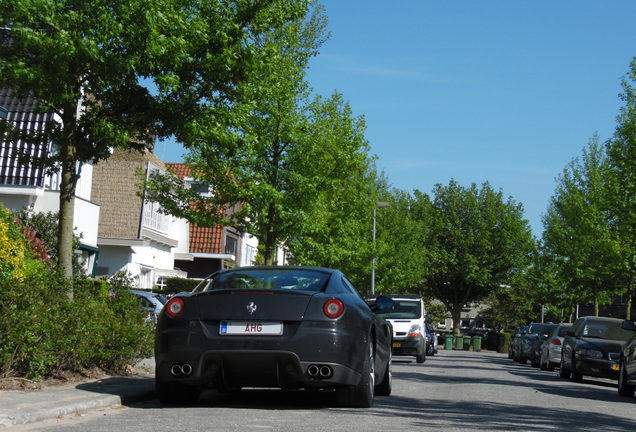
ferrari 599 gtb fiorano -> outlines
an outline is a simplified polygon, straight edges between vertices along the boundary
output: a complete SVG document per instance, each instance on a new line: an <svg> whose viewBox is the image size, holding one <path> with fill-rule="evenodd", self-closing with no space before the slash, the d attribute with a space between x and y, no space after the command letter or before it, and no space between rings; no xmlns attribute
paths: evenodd
<svg viewBox="0 0 636 432"><path fill-rule="evenodd" d="M342 406L371 407L375 395L390 395L392 383L391 360L392 328L390 323L377 316L342 272L330 269L301 267L256 266L224 270L214 273L190 293L183 293L171 298L163 309L158 320L155 339L156 387L160 401L165 404L187 404L196 402L203 388L212 388L221 391L239 390L246 387L296 389L314 389L333 390ZM392 298L380 296L373 305L374 310L388 309L394 304Z"/></svg>

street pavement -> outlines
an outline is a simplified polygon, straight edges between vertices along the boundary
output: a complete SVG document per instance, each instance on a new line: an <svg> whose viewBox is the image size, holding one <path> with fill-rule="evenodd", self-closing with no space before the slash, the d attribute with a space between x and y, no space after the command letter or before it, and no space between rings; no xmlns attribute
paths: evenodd
<svg viewBox="0 0 636 432"><path fill-rule="evenodd" d="M78 384L46 387L38 391L8 390L0 392L0 429L53 419L60 416L103 408L115 407L129 403L155 397L154 368L154 359L146 359L134 366L140 373L129 376L111 376Z"/></svg>

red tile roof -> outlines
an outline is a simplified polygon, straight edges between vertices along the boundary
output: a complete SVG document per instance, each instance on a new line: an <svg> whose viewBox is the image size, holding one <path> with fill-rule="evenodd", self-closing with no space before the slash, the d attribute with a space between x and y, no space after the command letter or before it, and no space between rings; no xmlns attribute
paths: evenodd
<svg viewBox="0 0 636 432"><path fill-rule="evenodd" d="M222 253L222 247L223 227L219 225L212 227L202 227L192 224L190 226L190 253ZM166 165L178 178L183 179L191 176L191 171L190 166L182 163L166 163Z"/></svg>

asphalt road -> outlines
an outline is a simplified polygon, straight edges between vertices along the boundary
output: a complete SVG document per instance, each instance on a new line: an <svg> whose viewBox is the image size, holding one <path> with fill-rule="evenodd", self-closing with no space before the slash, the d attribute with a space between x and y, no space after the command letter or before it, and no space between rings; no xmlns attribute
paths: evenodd
<svg viewBox="0 0 636 432"><path fill-rule="evenodd" d="M152 400L119 409L106 409L65 417L26 427L12 428L8 430L123 431L245 431L249 430L287 432L336 431L358 432L379 431L532 431L560 430L565 431L636 431L636 399L619 398L614 381L585 379L583 383L573 383L558 377L558 372L546 372L510 361L506 354L441 350L433 357L428 357L424 364L418 364L408 358L394 360L394 379L393 394L388 397L377 397L373 409L343 409L336 406L331 395L321 392L265 390L246 390L228 395L211 391L205 392L197 406L182 408L167 408Z"/></svg>

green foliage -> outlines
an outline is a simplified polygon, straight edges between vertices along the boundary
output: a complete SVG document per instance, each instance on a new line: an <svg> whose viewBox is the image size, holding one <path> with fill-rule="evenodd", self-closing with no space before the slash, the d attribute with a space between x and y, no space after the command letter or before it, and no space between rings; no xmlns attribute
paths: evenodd
<svg viewBox="0 0 636 432"><path fill-rule="evenodd" d="M527 220L523 219L523 208L512 199L504 200L502 192L495 192L487 182L480 189L474 184L469 188L463 187L453 180L448 186L436 185L430 209L422 213L427 218L422 220L428 226L423 247L427 250L428 258L422 277L424 289L427 293L444 303L453 316L454 332L459 332L460 314L465 303L483 300L503 286L517 286L524 278L535 246Z"/></svg>
<svg viewBox="0 0 636 432"><path fill-rule="evenodd" d="M0 205L0 277L21 277L25 268L28 253L23 237L18 226L14 223L14 219L12 215L4 206Z"/></svg>
<svg viewBox="0 0 636 432"><path fill-rule="evenodd" d="M0 377L17 376L36 379L52 375L61 370L78 372L86 368L99 367L105 370L118 370L138 359L151 355L153 339L153 324L144 321L144 316L135 297L125 290L114 288L105 296L104 284L83 282L77 284L88 289L79 291L80 295L72 299L66 295L67 286L66 279L57 274L42 271L30 275L20 282L9 279L0 279L0 337Z"/></svg>
<svg viewBox="0 0 636 432"><path fill-rule="evenodd" d="M69 288L68 280L59 273L26 254L17 256L24 262L13 265L5 261L0 272L0 377L18 376L35 379L51 375L61 370L80 371L85 368L98 367L108 370L116 370L152 353L154 326L145 320L136 298L120 285L107 286L106 282L81 279L75 281L76 296L71 298L67 295ZM12 232L12 237L6 236L4 246L9 250L26 249L27 239L20 235L18 227L11 223L6 223L10 213L0 207L0 227ZM22 269L20 272L8 271L9 267Z"/></svg>
<svg viewBox="0 0 636 432"><path fill-rule="evenodd" d="M610 216L618 251L618 257L615 263L616 271L614 275L622 284L626 299L626 318L630 320L630 308L633 302L633 293L636 286L636 87L636 57L631 62L630 72L622 79L623 93L621 97L625 103L617 119L617 126L613 139L609 140L607 144L610 191L608 195Z"/></svg>
<svg viewBox="0 0 636 432"><path fill-rule="evenodd" d="M608 196L609 188L609 171L604 150L598 143L596 135L584 150L581 158L574 159L566 168L560 177L555 194L551 200L544 221L544 259L550 258L561 286L560 297L571 301L563 307L571 310L576 302L595 303L598 316L599 305L605 303L622 289L616 276L616 263L620 262L618 245L614 233L615 221L610 217Z"/></svg>
<svg viewBox="0 0 636 432"><path fill-rule="evenodd" d="M73 199L78 178L77 162L107 160L113 147L147 150L154 144L155 135L164 138L174 134L179 139L197 134L198 125L219 121L224 112L215 113L217 108L233 105L238 93L237 84L245 79L245 71L274 59L267 43L268 38L287 22L304 13L307 0L226 1L176 0L107 2L101 1L14 0L0 2L0 88L10 88L19 98L30 94L43 104L42 110L58 114L59 122L49 121L43 131L19 130L8 122L0 122L0 133L9 141L21 140L30 146L45 147L54 142L59 150L36 158L26 153L20 156L40 166L61 171L60 196L60 221L58 241L59 265L70 280L72 273Z"/></svg>
<svg viewBox="0 0 636 432"><path fill-rule="evenodd" d="M182 292L190 292L202 281L198 280L181 278L169 278L166 282L166 289L162 291L162 294L169 295L176 294Z"/></svg>

